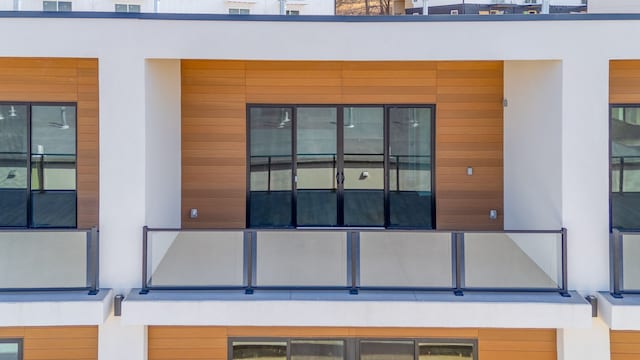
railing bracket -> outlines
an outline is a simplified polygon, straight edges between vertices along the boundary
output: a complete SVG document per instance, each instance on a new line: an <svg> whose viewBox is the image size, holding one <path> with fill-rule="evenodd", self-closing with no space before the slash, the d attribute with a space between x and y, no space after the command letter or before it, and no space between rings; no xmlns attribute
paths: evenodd
<svg viewBox="0 0 640 360"><path fill-rule="evenodd" d="M359 291L358 289L350 289L349 292L350 295L358 295Z"/></svg>
<svg viewBox="0 0 640 360"><path fill-rule="evenodd" d="M249 295L254 294L254 289L250 288L246 288L248 289L245 289L245 294Z"/></svg>
<svg viewBox="0 0 640 360"><path fill-rule="evenodd" d="M464 296L464 294L462 290L454 290L454 295L457 296Z"/></svg>
<svg viewBox="0 0 640 360"><path fill-rule="evenodd" d="M613 298L618 299L622 299L624 295L617 293L612 292L610 293Z"/></svg>
<svg viewBox="0 0 640 360"><path fill-rule="evenodd" d="M141 289L139 293L141 295L145 295L149 293L149 290L147 289Z"/></svg>
<svg viewBox="0 0 640 360"><path fill-rule="evenodd" d="M99 293L99 289L93 289L89 291L88 294L89 295L97 295Z"/></svg>
<svg viewBox="0 0 640 360"><path fill-rule="evenodd" d="M560 294L563 297L571 297L571 294L570 293L565 291L561 291Z"/></svg>

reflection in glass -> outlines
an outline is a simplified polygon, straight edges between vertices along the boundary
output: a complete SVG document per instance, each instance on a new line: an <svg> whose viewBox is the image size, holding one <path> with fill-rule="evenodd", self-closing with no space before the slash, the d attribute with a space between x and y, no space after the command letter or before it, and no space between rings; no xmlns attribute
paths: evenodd
<svg viewBox="0 0 640 360"><path fill-rule="evenodd" d="M389 108L389 198L390 226L432 228L432 191L431 187L432 177L431 130L432 112L431 108Z"/></svg>
<svg viewBox="0 0 640 360"><path fill-rule="evenodd" d="M0 342L0 360L19 360L19 344L16 342Z"/></svg>
<svg viewBox="0 0 640 360"><path fill-rule="evenodd" d="M254 359L277 360L287 360L287 343L283 341L279 342L265 341L234 341L232 344L232 360Z"/></svg>
<svg viewBox="0 0 640 360"><path fill-rule="evenodd" d="M344 225L351 226L384 226L384 113L382 107L345 107L343 111L344 121Z"/></svg>
<svg viewBox="0 0 640 360"><path fill-rule="evenodd" d="M31 219L33 227L76 227L76 106L32 106L31 121L31 177L32 203Z"/></svg>
<svg viewBox="0 0 640 360"><path fill-rule="evenodd" d="M415 347L413 341L396 341L374 340L362 340L360 343L360 360L414 360Z"/></svg>
<svg viewBox="0 0 640 360"><path fill-rule="evenodd" d="M611 111L611 178L612 228L640 228L640 107L614 107Z"/></svg>
<svg viewBox="0 0 640 360"><path fill-rule="evenodd" d="M292 108L273 108L251 108L250 115L250 226L255 227L280 226L292 226Z"/></svg>
<svg viewBox="0 0 640 360"><path fill-rule="evenodd" d="M0 227L22 227L27 226L27 159L28 129L27 106L21 105L0 105Z"/></svg>
<svg viewBox="0 0 640 360"><path fill-rule="evenodd" d="M303 226L334 226L338 224L337 213L337 160L337 109L333 107L303 107L297 109L297 175L297 224Z"/></svg>
<svg viewBox="0 0 640 360"><path fill-rule="evenodd" d="M338 340L291 340L291 360L340 360L344 359L344 341Z"/></svg>
<svg viewBox="0 0 640 360"><path fill-rule="evenodd" d="M474 360L474 352L473 345L460 343L418 343L419 353L419 360Z"/></svg>

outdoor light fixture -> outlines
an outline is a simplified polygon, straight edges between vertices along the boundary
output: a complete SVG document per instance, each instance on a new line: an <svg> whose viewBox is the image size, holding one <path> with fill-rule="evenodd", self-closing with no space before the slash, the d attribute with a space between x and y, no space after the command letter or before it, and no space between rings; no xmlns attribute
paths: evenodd
<svg viewBox="0 0 640 360"><path fill-rule="evenodd" d="M17 115L17 113L15 108L12 104L9 112L9 116L12 117L16 117Z"/></svg>

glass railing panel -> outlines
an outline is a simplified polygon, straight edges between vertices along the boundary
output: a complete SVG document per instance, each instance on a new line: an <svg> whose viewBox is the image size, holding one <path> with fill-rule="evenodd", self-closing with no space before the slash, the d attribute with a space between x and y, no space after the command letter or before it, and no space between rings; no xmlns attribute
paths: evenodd
<svg viewBox="0 0 640 360"><path fill-rule="evenodd" d="M164 287L213 286L244 286L244 236L242 231L148 231L147 236L147 285L151 287L156 286Z"/></svg>
<svg viewBox="0 0 640 360"><path fill-rule="evenodd" d="M89 286L87 276L88 234L84 231L0 231L0 288L11 289L54 288L84 288Z"/></svg>
<svg viewBox="0 0 640 360"><path fill-rule="evenodd" d="M347 232L319 231L258 231L257 235L256 264L256 286L314 286L343 287L347 286Z"/></svg>
<svg viewBox="0 0 640 360"><path fill-rule="evenodd" d="M554 289L562 287L562 233L506 233L464 233L464 271L465 287L472 288L527 288Z"/></svg>
<svg viewBox="0 0 640 360"><path fill-rule="evenodd" d="M360 237L360 286L365 287L452 287L452 246L450 233L421 232L361 232Z"/></svg>
<svg viewBox="0 0 640 360"><path fill-rule="evenodd" d="M622 280L623 278L622 289L630 291L640 291L640 233L638 234L624 234L622 238L622 250L623 254L622 271Z"/></svg>

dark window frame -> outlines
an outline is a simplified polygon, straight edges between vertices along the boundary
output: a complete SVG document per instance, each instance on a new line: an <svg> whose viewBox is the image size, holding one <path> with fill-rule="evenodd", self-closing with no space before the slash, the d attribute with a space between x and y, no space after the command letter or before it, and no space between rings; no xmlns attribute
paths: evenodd
<svg viewBox="0 0 640 360"><path fill-rule="evenodd" d="M26 106L27 123L26 164L27 178L26 189L27 197L26 201L27 207L27 226L4 226L0 223L0 229L77 229L78 207L77 190L78 180L78 115L78 107L77 102L38 102L16 101L0 101L0 106L8 106L12 105L19 106ZM74 191L76 196L75 212L74 217L76 220L75 226L61 227L50 227L34 226L32 222L32 190L32 159L33 155L32 146L32 109L39 106L61 106L74 107L76 112L75 141L74 147L75 155L75 181L76 187ZM48 190L52 192L57 190Z"/></svg>
<svg viewBox="0 0 640 360"><path fill-rule="evenodd" d="M297 173L297 108L336 108L338 123L343 123L344 109L361 107L366 108L383 108L383 136L384 198L384 229L406 229L431 230L436 229L436 158L435 154L436 148L436 104L364 104L360 103L354 104L309 104L305 103L297 104L274 104L246 103L246 156L245 160L246 168L246 188L245 219L247 228L258 229L281 229L304 228L309 226L298 226L296 217L297 201L297 187L294 180ZM389 200L390 186L389 182L390 112L394 108L427 108L431 110L430 128L431 184L431 227L409 226L390 226L390 207ZM292 226L269 226L251 227L251 203L250 199L251 191L251 108L284 108L291 109L291 121L292 125L291 132L292 139L291 144L292 167L291 184L292 197L291 212ZM368 228L364 226L350 226L340 225L338 226L326 226L327 229L343 229ZM344 149L338 145L340 141L338 139L337 150L344 157ZM338 132L338 137L342 134Z"/></svg>
<svg viewBox="0 0 640 360"><path fill-rule="evenodd" d="M18 360L23 360L24 356L23 346L25 341L21 338L0 338L0 344L5 344L9 343L10 344L14 344L14 343L18 345L18 351L17 356Z"/></svg>
<svg viewBox="0 0 640 360"><path fill-rule="evenodd" d="M291 360L291 342L300 340L315 341L342 341L344 345L343 360L360 360L360 349L362 341L380 342L387 341L391 342L395 341L400 342L413 342L414 352L414 360L419 360L419 344L462 344L472 346L472 350L473 360L478 360L478 338L423 338L419 337L399 338L373 338L369 337L355 338L325 337L229 337L227 340L227 360L233 360L233 342L285 342L287 347L286 350L286 360Z"/></svg>

